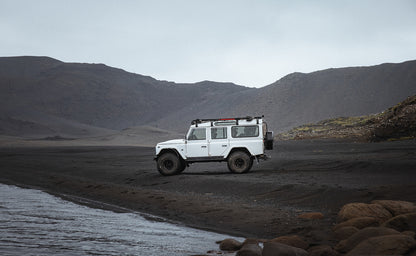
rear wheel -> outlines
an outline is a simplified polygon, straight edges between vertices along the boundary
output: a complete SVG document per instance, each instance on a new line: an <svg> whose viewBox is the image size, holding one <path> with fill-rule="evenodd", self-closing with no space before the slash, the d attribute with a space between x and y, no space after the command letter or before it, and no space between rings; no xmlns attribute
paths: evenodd
<svg viewBox="0 0 416 256"><path fill-rule="evenodd" d="M184 170L185 168L185 163L176 154L172 153L168 152L170 153L165 153L158 157L157 162L157 168L160 173L165 176L173 175L178 174Z"/></svg>
<svg viewBox="0 0 416 256"><path fill-rule="evenodd" d="M228 158L228 167L231 172L240 174L242 173L246 173L251 169L253 162L253 160L250 155L243 151L236 151L231 154Z"/></svg>

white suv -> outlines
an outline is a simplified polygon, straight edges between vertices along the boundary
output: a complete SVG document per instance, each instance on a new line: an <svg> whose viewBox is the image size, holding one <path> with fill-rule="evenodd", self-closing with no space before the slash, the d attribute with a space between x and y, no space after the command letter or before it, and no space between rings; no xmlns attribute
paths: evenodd
<svg viewBox="0 0 416 256"><path fill-rule="evenodd" d="M234 173L246 173L251 169L254 159L268 159L264 151L273 149L273 132L267 130L267 125L262 116L260 117L229 118L215 119L199 119L193 120L185 139L179 139L162 142L156 145L156 158L158 171L163 175L172 175L181 173L189 164L197 162L215 162L227 161L229 170Z"/></svg>

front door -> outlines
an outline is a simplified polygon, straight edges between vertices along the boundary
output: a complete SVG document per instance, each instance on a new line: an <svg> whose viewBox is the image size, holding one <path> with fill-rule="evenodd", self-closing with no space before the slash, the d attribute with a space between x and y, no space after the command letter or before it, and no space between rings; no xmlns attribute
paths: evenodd
<svg viewBox="0 0 416 256"><path fill-rule="evenodd" d="M188 135L186 147L186 154L187 158L198 157L207 157L208 155L208 147L207 136L207 132L206 128L192 128Z"/></svg>

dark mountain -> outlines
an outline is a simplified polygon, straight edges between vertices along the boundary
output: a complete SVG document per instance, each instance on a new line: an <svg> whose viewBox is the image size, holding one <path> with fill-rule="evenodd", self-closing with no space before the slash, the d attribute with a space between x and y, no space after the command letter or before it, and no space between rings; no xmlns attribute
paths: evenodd
<svg viewBox="0 0 416 256"><path fill-rule="evenodd" d="M193 84L184 84L162 81L99 64L66 63L46 57L8 57L0 59L0 134L15 135L19 134L19 129L25 130L25 134L31 131L31 126L39 134L49 133L58 134L66 124L72 124L67 133L83 134L87 136L96 132L92 127L98 127L102 130L109 129L121 129L134 126L150 125L169 130L184 132L192 119L256 115L264 114L272 129L276 131L283 131L302 124L340 116L353 116L377 113L403 100L408 96L416 94L416 61L410 61L398 64L384 64L376 66L330 69L306 74L300 73L293 73L268 86L258 89L249 88L229 83L219 83L207 81Z"/></svg>
<svg viewBox="0 0 416 256"><path fill-rule="evenodd" d="M296 126L325 119L341 116L354 116L378 113L404 99L408 96L416 94L416 61L409 61L398 64L385 64L368 67L358 67L331 69L324 70L306 74L300 73L289 74L271 85L255 90L243 91L229 95L224 95L220 98L214 98L207 102L201 102L192 109L185 108L162 119L157 123L164 128L168 128L163 124L168 124L174 127L179 127L182 121L181 116L200 117L230 116L265 115L271 126L276 132L284 131Z"/></svg>
<svg viewBox="0 0 416 256"><path fill-rule="evenodd" d="M210 97L219 97L220 96L251 89L230 83L218 83L206 81L194 84L176 84L171 82L161 81L145 76L126 72L120 69L113 68L100 64L65 63L46 57L13 57L9 58L0 58L0 105L1 109L0 118L3 122L13 119L15 123L20 120L40 125L49 126L55 123L57 118L68 120L75 122L104 128L117 129L146 124L152 121L159 119L183 108L187 108ZM46 117L50 117L51 121L45 120Z"/></svg>

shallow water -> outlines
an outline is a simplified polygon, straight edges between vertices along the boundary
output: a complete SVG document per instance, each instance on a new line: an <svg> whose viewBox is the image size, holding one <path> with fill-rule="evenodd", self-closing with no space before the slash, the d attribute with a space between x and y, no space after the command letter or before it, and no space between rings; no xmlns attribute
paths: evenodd
<svg viewBox="0 0 416 256"><path fill-rule="evenodd" d="M0 184L0 255L144 255L149 256L202 254L209 250L218 248L214 241L226 238L224 235L199 230L168 223L148 220L138 213L118 213L111 211L91 208L70 202L38 190L30 189L24 189L14 186Z"/></svg>

